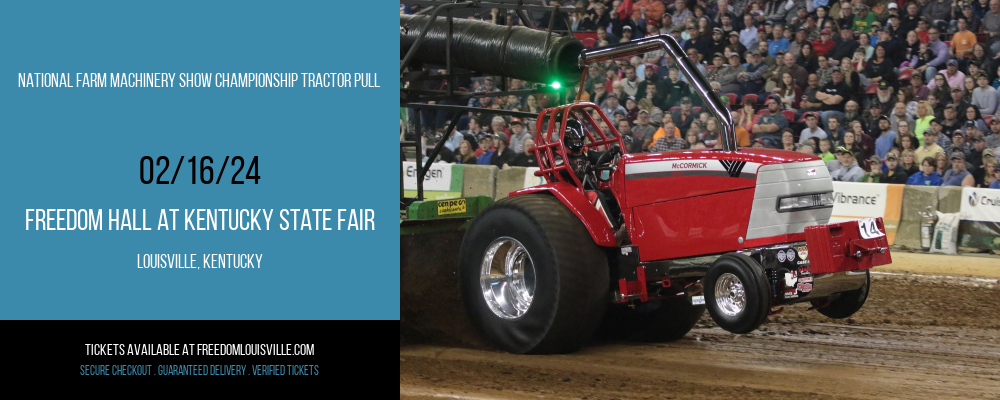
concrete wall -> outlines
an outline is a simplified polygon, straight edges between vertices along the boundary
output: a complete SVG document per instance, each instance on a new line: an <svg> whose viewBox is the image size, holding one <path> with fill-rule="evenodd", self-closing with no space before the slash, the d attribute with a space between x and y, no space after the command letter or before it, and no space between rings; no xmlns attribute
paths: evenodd
<svg viewBox="0 0 1000 400"><path fill-rule="evenodd" d="M498 168L494 166L472 165L468 165L464 167L464 172L462 186L462 197L479 196L487 196L492 198L496 198L496 193Z"/></svg>
<svg viewBox="0 0 1000 400"><path fill-rule="evenodd" d="M510 168L499 171L497 176L495 200L507 197L510 192L522 189L525 187L525 176L527 172L527 168L523 167L510 167Z"/></svg>
<svg viewBox="0 0 1000 400"><path fill-rule="evenodd" d="M895 245L910 248L920 248L920 222L924 219L920 216L919 212L930 206L932 210L936 210L939 202L939 187L925 186L912 186L908 185L904 188L901 211L901 219L895 240Z"/></svg>

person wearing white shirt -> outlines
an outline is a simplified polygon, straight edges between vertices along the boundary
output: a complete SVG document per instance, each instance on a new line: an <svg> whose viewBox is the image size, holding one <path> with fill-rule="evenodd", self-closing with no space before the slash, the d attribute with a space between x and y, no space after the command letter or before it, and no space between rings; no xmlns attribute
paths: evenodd
<svg viewBox="0 0 1000 400"><path fill-rule="evenodd" d="M812 144L811 138L815 138L818 140L827 139L827 133L821 128L819 128L818 123L819 119L817 114L810 112L804 116L807 127L800 133L800 143L807 144Z"/></svg>

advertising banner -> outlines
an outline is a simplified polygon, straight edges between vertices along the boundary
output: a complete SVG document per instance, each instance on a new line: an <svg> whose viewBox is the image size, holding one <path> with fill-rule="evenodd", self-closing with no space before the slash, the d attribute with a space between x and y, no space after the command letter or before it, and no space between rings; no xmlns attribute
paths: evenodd
<svg viewBox="0 0 1000 400"><path fill-rule="evenodd" d="M962 217L959 227L959 245L965 247L1000 250L1000 190L965 187L962 191L961 213Z"/></svg>
<svg viewBox="0 0 1000 400"><path fill-rule="evenodd" d="M463 166L443 163L434 163L426 173L423 186L424 194L424 198L428 200L456 198L461 197L462 190L461 188L463 176ZM404 195L407 197L416 197L417 191L416 177L417 175L416 163L411 161L403 162L403 169L402 170L404 186Z"/></svg>
<svg viewBox="0 0 1000 400"><path fill-rule="evenodd" d="M834 206L830 222L833 223L867 218L882 217L883 219L889 244L893 244L900 221L903 185L867 183L839 182L834 181L833 185L834 193Z"/></svg>

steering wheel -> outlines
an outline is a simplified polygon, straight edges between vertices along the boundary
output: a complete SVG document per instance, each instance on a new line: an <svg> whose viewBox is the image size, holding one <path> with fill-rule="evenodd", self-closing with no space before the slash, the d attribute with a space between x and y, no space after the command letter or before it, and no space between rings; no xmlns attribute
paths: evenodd
<svg viewBox="0 0 1000 400"><path fill-rule="evenodd" d="M622 152L618 145L613 145L608 151L601 155L594 168L598 181L608 181L616 169L618 164L618 160ZM605 178L605 171L607 171L607 174Z"/></svg>

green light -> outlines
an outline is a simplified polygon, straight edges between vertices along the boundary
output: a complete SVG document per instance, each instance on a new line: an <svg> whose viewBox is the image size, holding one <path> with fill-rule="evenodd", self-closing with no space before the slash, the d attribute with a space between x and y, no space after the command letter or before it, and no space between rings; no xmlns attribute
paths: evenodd
<svg viewBox="0 0 1000 400"><path fill-rule="evenodd" d="M561 83L557 81L555 81L550 84L550 86L554 89L561 89Z"/></svg>

